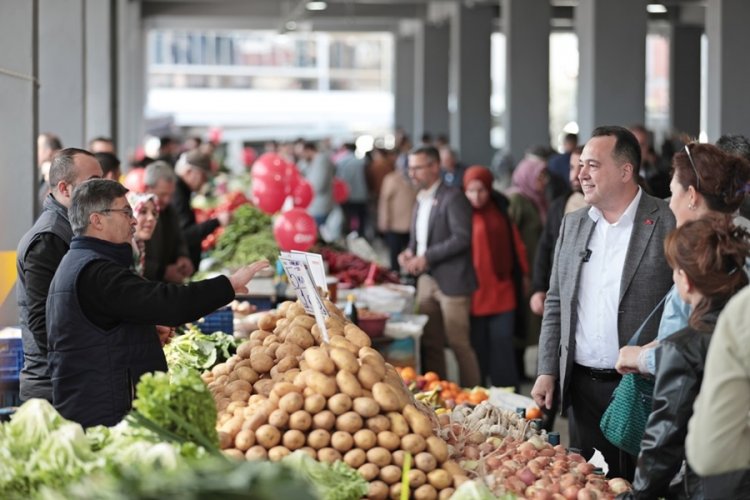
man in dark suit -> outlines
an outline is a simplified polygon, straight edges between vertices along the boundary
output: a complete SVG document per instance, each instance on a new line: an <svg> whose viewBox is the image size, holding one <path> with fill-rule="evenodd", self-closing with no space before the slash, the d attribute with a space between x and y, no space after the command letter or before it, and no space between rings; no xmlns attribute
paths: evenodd
<svg viewBox="0 0 750 500"><path fill-rule="evenodd" d="M624 127L597 127L582 153L579 178L585 201L591 205L564 217L557 242L550 284L545 303L539 349L538 377L531 393L538 405L552 408L553 397L559 397L562 408L568 408L570 419L571 446L582 449L585 458L590 458L594 447L601 451L610 467L610 476L632 477L634 461L606 440L598 425L620 378L614 368L619 352L672 285L671 270L664 257L663 239L675 227L675 220L666 202L646 194L637 184L640 149L636 137ZM660 314L655 314L643 330L638 343L646 344L656 337Z"/></svg>
<svg viewBox="0 0 750 500"><path fill-rule="evenodd" d="M399 255L399 262L406 271L418 277L417 286L417 300L420 312L429 316L422 338L422 349L423 371L435 371L442 377L446 376L444 349L446 342L456 355L460 371L461 385L470 387L481 383L477 359L470 343L470 314L471 296L477 285L471 253L472 229L472 208L462 191L456 188L447 187L441 180L440 155L433 146L424 146L413 151L408 158L408 170L410 178L419 191L412 219L410 241L407 249Z"/></svg>

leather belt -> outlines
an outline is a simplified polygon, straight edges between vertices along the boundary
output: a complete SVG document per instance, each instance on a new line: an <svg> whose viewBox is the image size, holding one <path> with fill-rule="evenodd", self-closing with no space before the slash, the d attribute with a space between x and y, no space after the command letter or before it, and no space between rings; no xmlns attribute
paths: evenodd
<svg viewBox="0 0 750 500"><path fill-rule="evenodd" d="M574 365L574 369L579 371L594 380L607 381L619 380L622 376L614 369L605 369L588 367L575 363Z"/></svg>

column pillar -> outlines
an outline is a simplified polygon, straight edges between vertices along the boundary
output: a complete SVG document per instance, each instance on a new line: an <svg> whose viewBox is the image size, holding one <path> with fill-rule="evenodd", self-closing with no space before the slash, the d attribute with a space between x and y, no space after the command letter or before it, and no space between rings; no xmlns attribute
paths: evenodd
<svg viewBox="0 0 750 500"><path fill-rule="evenodd" d="M729 133L750 135L750 123L747 118L750 114L750 101L747 97L747 90L750 85L750 68L747 64L747 48L750 44L750 32L746 23L750 16L750 3L744 0L708 0L706 4L706 33L708 40L707 124L708 140L712 142L723 134Z"/></svg>
<svg viewBox="0 0 750 500"><path fill-rule="evenodd" d="M502 29L506 36L506 59L507 63L506 76L506 143L514 161L519 161L528 147L537 144L549 144L549 45L551 8L548 0L502 0Z"/></svg>
<svg viewBox="0 0 750 500"><path fill-rule="evenodd" d="M117 59L115 68L117 113L115 135L119 154L124 162L141 143L144 133L144 112L146 88L145 73L145 36L141 16L141 3L128 0L116 0L115 22L117 27L116 48Z"/></svg>
<svg viewBox="0 0 750 500"><path fill-rule="evenodd" d="M578 99L578 123L582 139L586 140L594 128L601 125L627 125L645 122L645 47L647 15L645 0L580 0L576 9L576 28L580 53Z"/></svg>
<svg viewBox="0 0 750 500"><path fill-rule="evenodd" d="M700 102L701 80L700 74L701 64L700 58L701 50L701 38L703 31L702 27L682 24L674 24L671 31L670 70L670 125L673 130L690 135L692 137L698 137L700 130Z"/></svg>
<svg viewBox="0 0 750 500"><path fill-rule="evenodd" d="M99 136L113 137L115 132L116 106L114 87L114 69L116 58L114 51L114 39L116 35L116 26L114 22L114 0L86 0L85 7L85 38L87 42L85 46L85 108L84 139L86 143L94 137Z"/></svg>
<svg viewBox="0 0 750 500"><path fill-rule="evenodd" d="M50 132L58 135L65 147L85 147L86 92L85 61L86 40L84 27L86 0L39 0L39 75L41 85L39 91L39 121L41 132Z"/></svg>
<svg viewBox="0 0 750 500"><path fill-rule="evenodd" d="M4 147L0 147L0 232L0 327L19 324L14 284L16 280L15 251L21 238L34 222L34 205L37 198L36 139L38 125L37 121L38 77L37 43L37 28L38 0L0 0L0 47L13 48L0 51L0 93L2 104L0 115L0 133Z"/></svg>
<svg viewBox="0 0 750 500"><path fill-rule="evenodd" d="M416 52L414 33L406 35L398 33L395 44L394 99L395 125L402 128L411 136L413 142L415 115L414 111L415 91L414 69Z"/></svg>
<svg viewBox="0 0 750 500"><path fill-rule="evenodd" d="M421 106L423 111L419 119L421 132L428 131L435 137L439 134L448 134L450 126L450 119L448 108L450 31L448 22L438 24L425 24L423 30L423 54L424 64L423 77L424 81L422 87L420 96L418 90L418 100L421 96Z"/></svg>
<svg viewBox="0 0 750 500"><path fill-rule="evenodd" d="M478 164L489 165L493 154L490 142L491 117L490 110L491 85L490 80L490 54L492 26L494 11L492 7L481 5L470 7L460 3L451 21L449 76L449 88L450 140L451 146L458 150L459 158L466 164Z"/></svg>

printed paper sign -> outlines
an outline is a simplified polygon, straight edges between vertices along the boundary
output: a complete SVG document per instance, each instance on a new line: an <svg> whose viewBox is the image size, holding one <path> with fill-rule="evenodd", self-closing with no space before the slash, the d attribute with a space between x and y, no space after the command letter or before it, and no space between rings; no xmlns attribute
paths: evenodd
<svg viewBox="0 0 750 500"><path fill-rule="evenodd" d="M298 297L306 312L314 316L323 338L326 344L329 340L325 323L325 318L329 316L328 312L315 284L309 267L306 260L303 256L282 252L279 259L283 266L289 281L289 285L294 289Z"/></svg>

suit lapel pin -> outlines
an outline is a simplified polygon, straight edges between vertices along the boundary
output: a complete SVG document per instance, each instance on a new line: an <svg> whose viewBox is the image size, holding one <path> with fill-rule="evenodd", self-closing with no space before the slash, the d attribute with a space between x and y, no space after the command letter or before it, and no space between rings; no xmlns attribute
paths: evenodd
<svg viewBox="0 0 750 500"><path fill-rule="evenodd" d="M653 225L654 223L655 222L651 219L645 219L644 224L647 225Z"/></svg>

